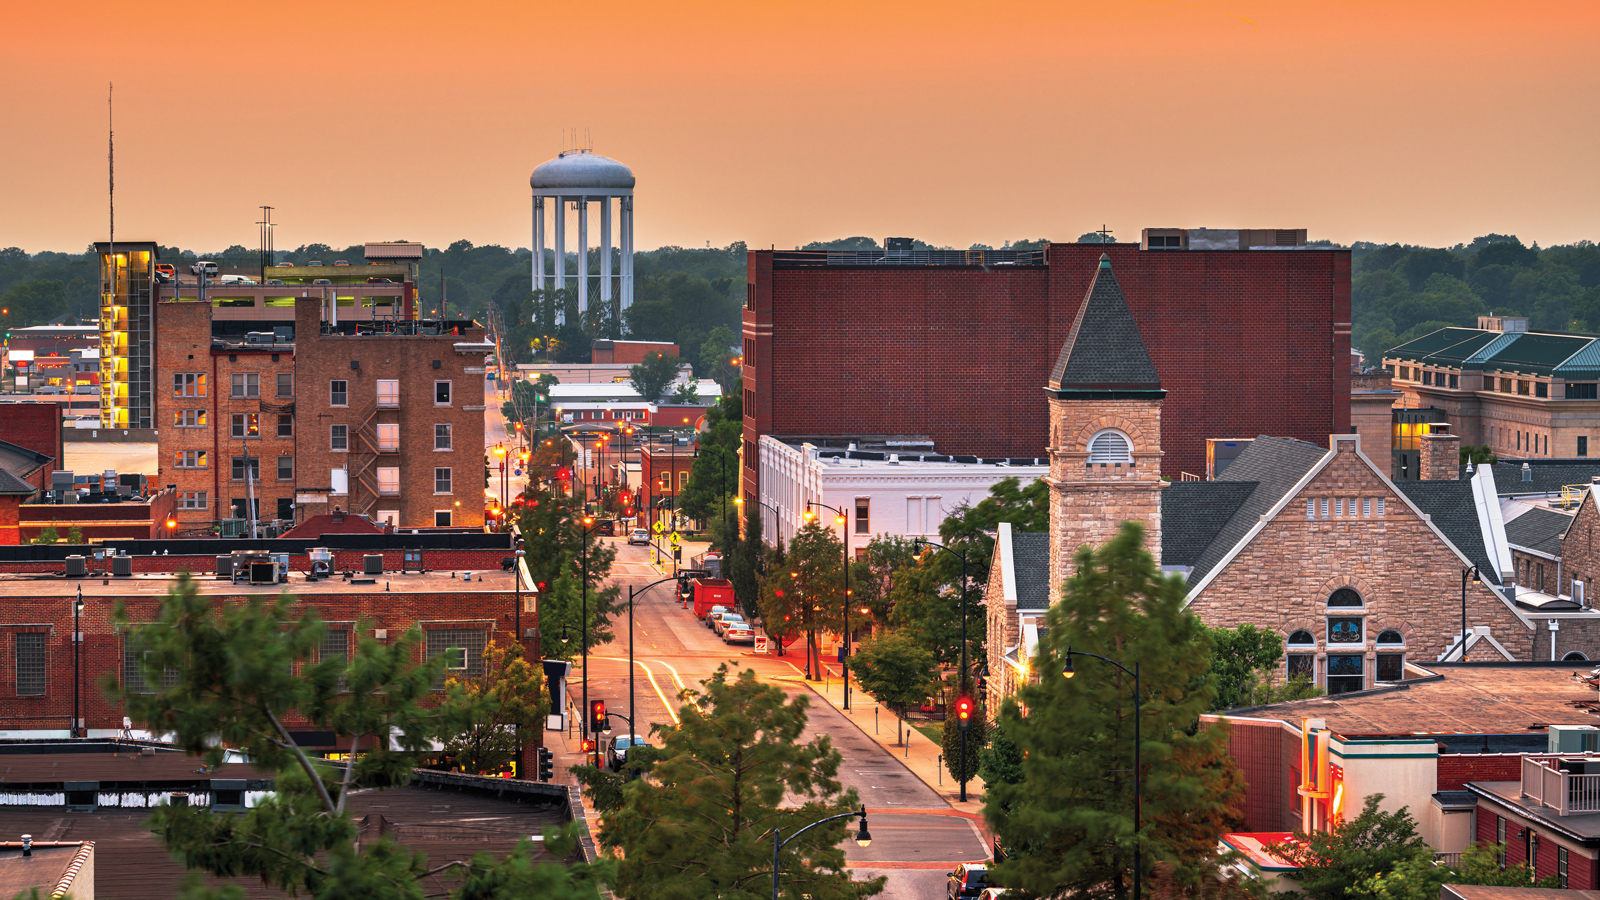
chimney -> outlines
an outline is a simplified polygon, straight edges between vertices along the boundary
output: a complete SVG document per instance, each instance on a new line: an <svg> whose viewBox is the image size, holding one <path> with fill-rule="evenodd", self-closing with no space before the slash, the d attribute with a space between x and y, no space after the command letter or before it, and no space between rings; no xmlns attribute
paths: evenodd
<svg viewBox="0 0 1600 900"><path fill-rule="evenodd" d="M1430 423L1428 433L1422 437L1419 472L1419 479L1424 480L1459 480L1459 461L1460 437L1450 433L1450 425L1446 423Z"/></svg>

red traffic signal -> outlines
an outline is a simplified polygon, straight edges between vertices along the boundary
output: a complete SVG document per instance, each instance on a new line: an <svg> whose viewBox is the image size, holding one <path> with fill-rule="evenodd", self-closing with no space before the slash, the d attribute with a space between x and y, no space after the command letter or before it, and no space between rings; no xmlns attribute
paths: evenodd
<svg viewBox="0 0 1600 900"><path fill-rule="evenodd" d="M571 476L570 470L564 467L557 470L557 477L561 480L569 480Z"/></svg>
<svg viewBox="0 0 1600 900"><path fill-rule="evenodd" d="M590 731L598 733L607 731L607 721L606 706L604 700L592 700L590 704Z"/></svg>
<svg viewBox="0 0 1600 900"><path fill-rule="evenodd" d="M973 702L971 698L963 696L956 701L956 710L959 727L964 728L969 727L973 711Z"/></svg>
<svg viewBox="0 0 1600 900"><path fill-rule="evenodd" d="M591 740L586 739L581 742L581 749L583 753L593 752L596 742Z"/></svg>

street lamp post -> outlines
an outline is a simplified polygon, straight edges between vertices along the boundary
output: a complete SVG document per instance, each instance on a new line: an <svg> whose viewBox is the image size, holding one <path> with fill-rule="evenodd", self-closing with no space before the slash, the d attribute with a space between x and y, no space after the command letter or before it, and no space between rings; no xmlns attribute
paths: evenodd
<svg viewBox="0 0 1600 900"><path fill-rule="evenodd" d="M629 618L628 622L629 638L629 717L636 716L634 701L635 694L634 679L634 627L633 620L636 591L634 585L629 585ZM655 581L637 590L637 594L642 594L646 591L661 584L677 581L672 576ZM638 734L636 728L631 733ZM630 719L630 728L634 720Z"/></svg>
<svg viewBox="0 0 1600 900"><path fill-rule="evenodd" d="M781 546L781 518L777 510L772 506L757 499L752 501L763 507L774 514L775 535L776 544ZM733 504L741 506L746 500L742 497L737 497L733 499Z"/></svg>
<svg viewBox="0 0 1600 900"><path fill-rule="evenodd" d="M1062 675L1070 680L1075 674L1072 659L1074 655L1090 657L1112 665L1134 678L1134 772L1135 802L1134 869L1133 878L1134 900L1140 900L1141 892L1142 849L1141 842L1142 818L1142 787L1141 690L1138 661L1131 670L1106 656L1068 649Z"/></svg>
<svg viewBox="0 0 1600 900"><path fill-rule="evenodd" d="M522 637L521 614L522 601L520 597L522 566L522 562L526 551L519 546L514 552L514 565L513 569L514 583L514 624L515 632L513 644L521 646ZM517 753L517 765L519 774L521 773L522 757L524 746L520 733L520 721L515 725ZM526 649L523 645L523 656L526 657Z"/></svg>
<svg viewBox="0 0 1600 900"><path fill-rule="evenodd" d="M79 687L81 679L80 674L80 651L82 634L80 622L80 618L84 603L80 584L77 589L77 597L73 604L74 618L74 631L73 635L74 657L73 716L71 735L74 739L80 736L80 696Z"/></svg>
<svg viewBox="0 0 1600 900"><path fill-rule="evenodd" d="M589 536L599 527L591 528L587 527L594 524L593 516L585 516L582 520L583 527L581 541L581 606L582 630L580 635L583 667L583 707L582 714L585 719L585 736L589 734L589 722L588 667L587 663L590 638L587 611L587 544ZM595 766L599 768L599 758L598 739L596 739L595 754Z"/></svg>
<svg viewBox="0 0 1600 900"><path fill-rule="evenodd" d="M836 521L841 527L843 551L843 588L842 609L843 617L841 625L842 646L840 658L843 688L843 710L850 711L849 699L850 695L848 660L850 653L850 642L849 611L850 601L849 576L850 559L848 517L842 510L819 502L807 500L807 517L814 515L810 510L813 506L834 511L836 515Z"/></svg>
<svg viewBox="0 0 1600 900"><path fill-rule="evenodd" d="M780 842L781 829L775 828L773 834L772 899L778 900L779 896L781 872L780 867L780 850L812 828L835 820L859 817L861 822L855 839L859 846L864 848L870 845L872 839L868 829L865 806L858 811L828 817L812 823L798 830L787 839Z"/></svg>
<svg viewBox="0 0 1600 900"><path fill-rule="evenodd" d="M961 560L962 570L959 603L961 610L961 641L960 692L961 696L967 696L968 650L967 622L968 612L966 599L968 558L965 550L957 551L938 543L918 538L913 543L914 548L922 546L929 546L957 557ZM966 774L968 757L966 743L966 728L960 731L961 752L960 773L960 802L966 802L968 780Z"/></svg>
<svg viewBox="0 0 1600 900"><path fill-rule="evenodd" d="M1468 634L1467 625L1467 587L1469 579L1474 584L1481 584L1481 578L1478 567L1474 565L1462 568L1461 605L1461 614L1460 661L1465 662L1469 661L1466 654Z"/></svg>

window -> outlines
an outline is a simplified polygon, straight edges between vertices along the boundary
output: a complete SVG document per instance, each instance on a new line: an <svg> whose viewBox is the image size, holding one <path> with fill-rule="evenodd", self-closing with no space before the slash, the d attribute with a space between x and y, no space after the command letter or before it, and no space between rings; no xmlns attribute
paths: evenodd
<svg viewBox="0 0 1600 900"><path fill-rule="evenodd" d="M1324 519L1329 517L1329 498L1320 498L1320 517Z"/></svg>
<svg viewBox="0 0 1600 900"><path fill-rule="evenodd" d="M144 676L142 662L148 655L148 651L143 650L136 631L124 635L124 654L122 680L124 684L131 692L141 694L154 694L157 690L150 685ZM164 669L160 682L160 689L170 688L176 684L178 675L177 669Z"/></svg>
<svg viewBox="0 0 1600 900"><path fill-rule="evenodd" d="M1290 635L1287 642L1290 648L1302 647L1315 648L1315 641L1310 631L1303 630L1297 630Z"/></svg>
<svg viewBox="0 0 1600 900"><path fill-rule="evenodd" d="M1502 870L1506 867L1506 823L1504 818L1496 816L1496 842L1498 846L1498 850L1497 863Z"/></svg>
<svg viewBox="0 0 1600 900"><path fill-rule="evenodd" d="M1565 387L1564 398L1569 400L1578 399L1595 399L1600 398L1600 393L1596 392L1600 387L1595 383L1567 383Z"/></svg>
<svg viewBox="0 0 1600 900"><path fill-rule="evenodd" d="M1433 383L1433 373L1430 371L1424 371L1422 375L1422 384L1431 386Z"/></svg>
<svg viewBox="0 0 1600 900"><path fill-rule="evenodd" d="M1309 520L1314 520L1316 516L1315 514L1316 506L1316 499L1308 498L1306 502L1306 518Z"/></svg>
<svg viewBox="0 0 1600 900"><path fill-rule="evenodd" d="M869 509L870 501L866 498L858 498L855 502L855 534L870 534L869 519Z"/></svg>
<svg viewBox="0 0 1600 900"><path fill-rule="evenodd" d="M399 467L394 467L377 467L378 493L384 495L397 495L399 491Z"/></svg>
<svg viewBox="0 0 1600 900"><path fill-rule="evenodd" d="M434 381L434 402L436 406L447 406L451 404L451 381Z"/></svg>
<svg viewBox="0 0 1600 900"><path fill-rule="evenodd" d="M1525 830L1526 840L1526 860L1530 868L1536 870L1540 846L1540 838L1539 834L1531 829Z"/></svg>
<svg viewBox="0 0 1600 900"><path fill-rule="evenodd" d="M1362 505L1362 517L1371 517L1371 498L1363 498Z"/></svg>
<svg viewBox="0 0 1600 900"><path fill-rule="evenodd" d="M1404 664L1404 638L1399 631L1387 629L1379 633L1377 640L1378 653L1376 655L1376 680L1380 682L1398 682L1403 680Z"/></svg>
<svg viewBox="0 0 1600 900"><path fill-rule="evenodd" d="M426 642L427 658L446 655L446 674L472 678L481 676L484 670L483 651L486 644L486 631L475 629L433 629L427 631ZM435 689L442 689L444 680L442 676L435 684Z"/></svg>
<svg viewBox="0 0 1600 900"><path fill-rule="evenodd" d="M173 395L184 397L206 397L206 375L202 373L175 373Z"/></svg>
<svg viewBox="0 0 1600 900"><path fill-rule="evenodd" d="M1363 644L1363 619L1359 617L1329 617L1328 622L1328 644Z"/></svg>
<svg viewBox="0 0 1600 900"><path fill-rule="evenodd" d="M1122 432L1112 429L1108 429L1095 434L1089 442L1089 456L1086 465L1129 464L1133 463L1131 440Z"/></svg>
<svg viewBox="0 0 1600 900"><path fill-rule="evenodd" d="M1560 888L1567 889L1569 885L1568 870L1569 872L1569 865L1568 848L1557 846L1557 875L1560 881Z"/></svg>
<svg viewBox="0 0 1600 900"><path fill-rule="evenodd" d="M178 509L202 510L207 508L207 491L187 491L178 493Z"/></svg>
<svg viewBox="0 0 1600 900"><path fill-rule="evenodd" d="M180 409L173 412L173 426L178 427L204 427L207 423L207 411L203 409Z"/></svg>
<svg viewBox="0 0 1600 900"><path fill-rule="evenodd" d="M1588 657L1581 652L1577 651L1571 651L1563 656L1562 661L1566 662L1577 661L1587 661Z"/></svg>
<svg viewBox="0 0 1600 900"><path fill-rule="evenodd" d="M233 373L230 377L231 384L230 397L235 398L260 398L259 373Z"/></svg>
<svg viewBox="0 0 1600 900"><path fill-rule="evenodd" d="M452 527L452 511L448 510L435 510L435 527Z"/></svg>
<svg viewBox="0 0 1600 900"><path fill-rule="evenodd" d="M452 442L452 426L449 424L436 424L434 436L434 449L437 451L448 451L453 449Z"/></svg>
<svg viewBox="0 0 1600 900"><path fill-rule="evenodd" d="M44 695L46 691L46 656L48 635L44 633L16 633L15 638L16 680L16 692L18 696L31 696Z"/></svg>
<svg viewBox="0 0 1600 900"><path fill-rule="evenodd" d="M1364 659L1361 655L1338 655L1330 654L1327 658L1327 694L1333 695L1363 690L1365 686Z"/></svg>
<svg viewBox="0 0 1600 900"><path fill-rule="evenodd" d="M1287 679L1294 679L1299 678L1309 682L1315 682L1315 655L1307 653L1292 653L1287 656Z"/></svg>
<svg viewBox="0 0 1600 900"><path fill-rule="evenodd" d="M232 460L231 479L235 481L246 481L246 466L248 462L249 481L260 481L260 458L253 456L245 457L236 455Z"/></svg>
<svg viewBox="0 0 1600 900"><path fill-rule="evenodd" d="M280 438L288 438L292 437L294 432L293 423L293 414L281 413L277 415L276 435Z"/></svg>
<svg viewBox="0 0 1600 900"><path fill-rule="evenodd" d="M294 478L294 456L284 455L277 456L276 478L280 481L292 481Z"/></svg>
<svg viewBox="0 0 1600 900"><path fill-rule="evenodd" d="M347 661L349 657L349 642L350 630L330 628L324 634L319 647L318 662L332 660Z"/></svg>
<svg viewBox="0 0 1600 900"><path fill-rule="evenodd" d="M281 372L276 374L276 396L279 398L291 398L293 395L293 373Z"/></svg>
<svg viewBox="0 0 1600 900"><path fill-rule="evenodd" d="M680 493L686 489L689 476L691 473L687 471L680 471L678 474L678 490Z"/></svg>
<svg viewBox="0 0 1600 900"><path fill-rule="evenodd" d="M343 407L348 406L348 382L345 380L332 380L330 383L330 405L336 407Z"/></svg>
<svg viewBox="0 0 1600 900"><path fill-rule="evenodd" d="M1459 376L1455 374L1448 375L1448 388L1455 389L1459 388Z"/></svg>
<svg viewBox="0 0 1600 900"><path fill-rule="evenodd" d="M392 423L379 423L377 427L378 446L379 452L399 452L399 425Z"/></svg>
<svg viewBox="0 0 1600 900"><path fill-rule="evenodd" d="M744 416L753 417L756 411L755 402L755 393L753 389L746 389L743 393L743 399L742 412Z"/></svg>
<svg viewBox="0 0 1600 900"><path fill-rule="evenodd" d="M381 408L399 408L399 380L387 379L378 379L377 383L377 405Z"/></svg>
<svg viewBox="0 0 1600 900"><path fill-rule="evenodd" d="M174 451L174 468L207 468L207 451L190 451Z"/></svg>
<svg viewBox="0 0 1600 900"><path fill-rule="evenodd" d="M1384 510L1384 498L1376 498L1375 505L1376 510L1375 515L1378 517L1382 517L1385 515Z"/></svg>
<svg viewBox="0 0 1600 900"><path fill-rule="evenodd" d="M452 469L449 467L436 467L434 470L434 494L448 494L452 493Z"/></svg>
<svg viewBox="0 0 1600 900"><path fill-rule="evenodd" d="M259 414L255 413L247 414L232 414L231 419L231 436L235 438L259 438Z"/></svg>
<svg viewBox="0 0 1600 900"><path fill-rule="evenodd" d="M1576 455L1579 457L1587 457L1588 453L1588 445L1587 436L1578 436L1576 439Z"/></svg>
<svg viewBox="0 0 1600 900"><path fill-rule="evenodd" d="M1530 391L1530 382L1526 380L1516 380L1516 392L1518 395L1525 396L1529 395Z"/></svg>
<svg viewBox="0 0 1600 900"><path fill-rule="evenodd" d="M279 497L276 502L276 518L287 521L292 522L294 518L294 500L290 497Z"/></svg>
<svg viewBox="0 0 1600 900"><path fill-rule="evenodd" d="M1365 605L1360 595L1354 590L1347 588L1341 588L1336 590L1330 595L1327 605L1331 607L1352 607L1359 608Z"/></svg>
<svg viewBox="0 0 1600 900"><path fill-rule="evenodd" d="M1505 378L1498 378L1499 393L1512 393L1513 389L1512 384L1513 379Z"/></svg>
<svg viewBox="0 0 1600 900"><path fill-rule="evenodd" d="M1345 503L1344 498L1335 498L1335 518L1343 518L1345 515Z"/></svg>
<svg viewBox="0 0 1600 900"><path fill-rule="evenodd" d="M348 451L348 425L339 424L330 426L330 449L334 451Z"/></svg>
<svg viewBox="0 0 1600 900"><path fill-rule="evenodd" d="M1548 398L1549 394L1549 385L1544 382L1538 382L1534 384L1535 390L1535 396L1538 398Z"/></svg>

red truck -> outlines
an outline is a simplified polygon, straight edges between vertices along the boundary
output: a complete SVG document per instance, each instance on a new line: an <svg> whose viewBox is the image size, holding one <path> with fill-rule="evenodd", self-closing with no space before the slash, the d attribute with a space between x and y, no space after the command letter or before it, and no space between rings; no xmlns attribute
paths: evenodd
<svg viewBox="0 0 1600 900"><path fill-rule="evenodd" d="M735 609L734 589L730 580L717 578L694 578L693 585L694 611L697 617L703 619L711 611L714 606L721 605L731 609Z"/></svg>

